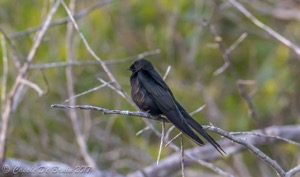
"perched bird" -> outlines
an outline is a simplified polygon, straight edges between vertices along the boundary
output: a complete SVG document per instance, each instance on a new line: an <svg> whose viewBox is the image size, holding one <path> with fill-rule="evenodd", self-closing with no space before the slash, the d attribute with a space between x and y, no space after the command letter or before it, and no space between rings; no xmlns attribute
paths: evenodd
<svg viewBox="0 0 300 177"><path fill-rule="evenodd" d="M152 64L148 61L144 59L141 59L136 61L131 65L129 69L132 73L130 78L131 90L131 96L136 105L143 111L148 112L151 116L165 115L170 122L184 134L187 136L200 146L204 145L204 143L197 135L192 129L192 128L201 135L221 154L226 153L220 146L203 128L198 122L194 120L176 100L173 94L170 89L161 77L154 68Z"/></svg>

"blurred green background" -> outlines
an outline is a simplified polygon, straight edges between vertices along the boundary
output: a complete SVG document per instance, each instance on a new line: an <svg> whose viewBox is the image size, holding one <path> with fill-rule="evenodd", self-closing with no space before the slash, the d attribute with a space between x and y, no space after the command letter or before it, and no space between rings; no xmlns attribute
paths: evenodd
<svg viewBox="0 0 300 177"><path fill-rule="evenodd" d="M94 9L87 15L77 20L84 35L94 51L103 61L118 60L147 51L160 49L160 53L146 57L154 65L161 75L165 73L168 66L172 67L166 81L179 101L190 113L206 103L206 108L193 116L199 123L206 125L210 123L227 131L245 131L275 125L299 124L300 103L299 56L287 47L256 26L226 1L213 1L201 0L187 1L183 0L163 1L114 0L100 7ZM58 161L72 165L84 164L78 147L67 111L51 108L50 104L63 103L68 97L66 79L66 66L46 69L31 69L28 74L28 78L49 93L41 97L32 89L25 87L15 106L10 124L7 151L7 156L31 161L48 160ZM87 138L88 149L100 169L115 170L124 174L137 170L155 162L159 148L160 138L150 131L146 131L138 137L134 134L146 126L140 118L129 117L118 115L104 115L95 111L82 111L77 111L82 130ZM40 25L44 20L54 1L40 0L0 0L0 27L10 38L16 49L14 50L7 42L9 71L7 89L10 89L18 72L13 59L23 63L33 43L35 33L18 36L13 36L18 32ZM243 5L248 9L261 21L295 43L299 43L300 26L297 18L284 18L274 14L272 10L280 8L299 10L300 4L295 1L242 1ZM32 64L41 64L66 61L66 23L49 28L37 52ZM111 109L136 110L128 102L109 88L106 87L78 98L76 104L87 104ZM96 78L109 79L99 64L94 65L73 66L75 94L83 92L101 84ZM261 149L286 168L296 165L300 155L296 146L282 143L271 147L266 146ZM211 28L222 38L222 44L226 49L235 42L244 32L248 35L230 54L231 65L237 77L234 76L229 68L218 75L213 75L215 71L223 65L224 61ZM119 64L107 65L126 92L130 93L129 77L131 72L125 70L132 64L132 60ZM75 31L72 45L75 52L74 61L95 61L86 49L77 32ZM238 79L251 81L243 87L250 96L259 119L256 123L250 116L245 101L238 91L237 84ZM241 157L253 175L257 174L258 159L248 152L244 152ZM76 12L89 8L100 1L92 0L78 1L76 3ZM218 165L232 168L235 158L232 156L218 161ZM67 17L66 11L60 6L52 21ZM166 146L162 153L162 159L175 152ZM185 148L196 146L185 138ZM161 124L153 121L154 126L160 130ZM3 63L0 62L0 72L3 73ZM200 164L191 169L198 171ZM43 78L44 72L48 85ZM211 133L216 139L221 138ZM177 130L171 135L176 135Z"/></svg>

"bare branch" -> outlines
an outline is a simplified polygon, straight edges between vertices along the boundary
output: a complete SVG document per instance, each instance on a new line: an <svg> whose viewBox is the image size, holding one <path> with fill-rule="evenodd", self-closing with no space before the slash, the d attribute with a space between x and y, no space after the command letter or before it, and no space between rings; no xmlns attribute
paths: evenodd
<svg viewBox="0 0 300 177"><path fill-rule="evenodd" d="M24 56L19 53L16 47L9 37L6 34L2 28L0 28L0 30L2 34L8 43L8 44L12 49L13 52L12 52L14 55L13 54L11 58L15 65L17 69L20 69L21 68L21 64L19 60L17 59L25 58Z"/></svg>
<svg viewBox="0 0 300 177"><path fill-rule="evenodd" d="M162 117L154 117L149 114L145 112L137 112L126 110L112 110L104 108L94 106L86 105L71 105L73 106L67 105L58 104L54 104L50 106L53 108L71 109L94 110L96 110L101 112L104 114L113 114L128 115L133 116L146 118L158 121L165 122L169 122L168 120Z"/></svg>
<svg viewBox="0 0 300 177"><path fill-rule="evenodd" d="M158 156L157 159L157 165L158 165L160 158L163 144L164 140L165 127L165 123L163 121L162 123L162 130L161 139L160 143Z"/></svg>
<svg viewBox="0 0 300 177"><path fill-rule="evenodd" d="M78 97L89 93L100 89L106 86L112 82L106 82L108 83L104 83L101 85L88 90L79 94L73 96L68 99L65 100L65 102L69 102L70 100Z"/></svg>
<svg viewBox="0 0 300 177"><path fill-rule="evenodd" d="M201 106L197 109L189 114L190 115L192 116L193 115L203 110L206 106L207 105L203 105Z"/></svg>
<svg viewBox="0 0 300 177"><path fill-rule="evenodd" d="M253 145L256 142L249 141L249 137L247 137L247 141L245 140L244 140L243 136L234 136L227 132L219 128L212 126L204 126L202 127L206 130L212 131L219 134L220 135L229 139L232 141L237 143L243 146L249 150L254 154L256 155L275 170L279 176L284 176L285 172L279 164L261 151ZM122 110L111 110L87 105L77 106L72 106L60 105L56 104L51 106L54 108L62 108L66 109L70 108L75 109L88 109L97 110L102 112L106 114L117 114L126 115L137 116L145 118L152 119L160 121L168 122L168 121L164 119L156 118L151 117L148 113L142 112L120 111ZM272 128L271 130L265 129L264 131L268 132L272 132L275 133L275 132ZM232 152L233 151L226 148L228 147L223 146L228 153ZM296 131L300 131L300 127L298 125L299 130ZM176 150L179 147L175 147Z"/></svg>
<svg viewBox="0 0 300 177"><path fill-rule="evenodd" d="M28 86L35 90L38 94L40 96L44 95L45 92L36 84L26 79L22 78L20 79L20 83Z"/></svg>
<svg viewBox="0 0 300 177"><path fill-rule="evenodd" d="M244 41L244 39L249 35L245 32L241 34L237 40L226 49L226 54L230 54L233 50L235 50L242 41Z"/></svg>
<svg viewBox="0 0 300 177"><path fill-rule="evenodd" d="M163 80L165 80L169 73L171 69L171 66L169 65L163 77Z"/></svg>
<svg viewBox="0 0 300 177"><path fill-rule="evenodd" d="M2 165L5 156L6 138L7 138L8 126L10 117L11 109L12 107L15 94L20 86L22 85L20 81L23 77L24 78L27 71L29 67L29 65L33 59L36 52L41 42L44 35L48 28L54 14L59 6L59 5L61 1L57 0L51 9L46 18L43 24L43 26L39 32L36 37L33 45L27 57L26 62L22 67L20 70L18 75L9 93L5 103L5 107L3 112L2 113L2 125L0 135L0 162Z"/></svg>
<svg viewBox="0 0 300 177"><path fill-rule="evenodd" d="M98 79L101 83L105 84L114 91L125 99L127 100L127 99L123 92L118 89L114 86L110 84L108 83L110 82L107 82L100 78L97 78L97 81Z"/></svg>
<svg viewBox="0 0 300 177"><path fill-rule="evenodd" d="M291 177L295 174L299 172L300 172L300 165L299 165L295 167L290 170L286 173L285 177Z"/></svg>
<svg viewBox="0 0 300 177"><path fill-rule="evenodd" d="M146 127L140 130L136 133L137 136L144 132L145 131L149 130L150 128L151 127L147 126Z"/></svg>
<svg viewBox="0 0 300 177"><path fill-rule="evenodd" d="M41 64L32 64L30 65L30 69L44 69L62 67L73 66L92 65L94 66L95 65L100 63L97 61L69 61L67 62L57 62ZM155 50L146 51L138 54L134 56L126 57L128 58L118 59L110 59L106 61L105 60L106 65L120 64L123 63L134 60L139 59L141 59L147 56L155 55L160 53L160 51L159 49L155 49Z"/></svg>
<svg viewBox="0 0 300 177"><path fill-rule="evenodd" d="M237 48L238 45L247 37L247 33L242 33L238 39L230 46L225 50L226 55L228 55L236 48ZM225 60L224 65L215 71L214 74L215 76L221 74L223 72L229 67L230 63L229 61ZM217 38L217 41L221 42L221 38Z"/></svg>
<svg viewBox="0 0 300 177"><path fill-rule="evenodd" d="M111 110L103 108L93 106L85 105L75 106L71 106L55 104L50 106L54 108L73 109L77 109L92 110L96 110L101 112L105 114L115 114L128 115L141 117L155 120L165 122L170 122L166 119L161 117L153 117L149 114L144 112L134 112L123 110ZM207 162L206 165L206 167L210 168L213 167L214 167L212 170L218 173L222 173L227 174L227 172L224 172L224 171ZM171 148L177 151L179 150L179 147L178 147L171 142L173 141L169 142L165 137L163 140L168 142L166 146L168 145L169 147L169 144ZM152 129L156 135L160 137L164 137L164 136L154 129L155 130ZM151 124L147 126L146 129L151 129L151 127L149 127L152 126ZM182 133L179 133L174 139L178 137ZM194 157L186 155L190 158L193 159L194 159ZM203 163L204 165L205 166L205 163ZM210 164L211 165L207 165L208 164Z"/></svg>
<svg viewBox="0 0 300 177"><path fill-rule="evenodd" d="M283 169L277 162L273 160L268 156L261 151L253 145L247 142L241 138L237 138L232 135L229 133L219 128L213 126L207 127L209 126L204 126L206 129L212 131L221 135L237 143L242 145L248 149L253 153L259 157L267 164L273 168L279 176L283 176L285 175L285 171Z"/></svg>
<svg viewBox="0 0 300 177"><path fill-rule="evenodd" d="M300 55L300 49L297 45L293 43L289 40L271 28L260 21L252 14L243 6L238 2L235 0L228 0L229 2L241 12L248 18L256 25L260 28L262 29L278 40L285 45L292 49L299 55Z"/></svg>
<svg viewBox="0 0 300 177"><path fill-rule="evenodd" d="M260 133L256 132L230 132L231 135L251 135L255 136L268 138L272 138L284 141L295 145L300 146L300 143L293 141L289 139L283 138L279 136L270 135L266 134L269 133L264 131Z"/></svg>
<svg viewBox="0 0 300 177"><path fill-rule="evenodd" d="M181 169L182 177L186 176L185 175L184 170L185 165L184 164L184 152L183 141L183 137L181 133L181 140L180 138L181 142L181 146L180 144L181 152Z"/></svg>
<svg viewBox="0 0 300 177"><path fill-rule="evenodd" d="M220 72L228 67L229 67L230 71L233 76L237 81L237 87L240 94L246 103L250 117L254 120L257 125L258 120L258 116L256 110L255 112L255 108L249 95L246 91L244 87L245 86L238 83L240 82L238 82L240 79L236 71L231 65L229 54L225 48L222 42L222 37L218 35L214 26L212 24L210 29L213 35L215 35L215 39L218 44L220 52L225 62L224 66L220 67L223 69L218 69L217 72Z"/></svg>

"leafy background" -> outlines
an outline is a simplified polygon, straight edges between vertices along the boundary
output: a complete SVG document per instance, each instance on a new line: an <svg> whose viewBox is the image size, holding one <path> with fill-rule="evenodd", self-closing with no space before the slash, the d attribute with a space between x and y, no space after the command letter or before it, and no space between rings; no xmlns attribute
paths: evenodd
<svg viewBox="0 0 300 177"><path fill-rule="evenodd" d="M85 37L93 49L104 61L117 60L136 55L141 52L159 49L161 53L147 57L153 64L162 76L166 72L168 65L172 67L166 81L179 102L190 112L205 104L206 108L192 117L202 124L212 124L228 131L246 131L267 126L299 124L300 84L299 56L287 47L256 26L226 1L207 1L203 0L187 1L182 0L168 1L145 1L129 0L125 1L115 0L94 10L89 14L77 20ZM50 108L51 103L64 103L67 97L65 66L46 69L30 69L27 78L49 92L41 97L33 90L25 87L14 111L10 124L7 151L7 156L31 161L48 160L59 161L75 166L84 163L79 151L67 111ZM77 111L83 132L88 138L87 143L89 151L101 169L115 170L124 174L139 169L155 162L158 153L160 138L155 136L151 131L146 131L138 137L135 133L146 126L141 119L119 115L103 115L95 111ZM40 25L44 20L54 1L29 0L25 1L13 0L0 0L0 27L8 35L15 46L17 53L8 45L9 62L8 89L12 85L18 71L13 61L13 57L23 64L32 45L35 33L14 37L13 34ZM299 19L294 18L284 19L271 13L274 8L299 8L299 1L242 1L243 5L251 11L261 21L295 43L299 43ZM66 24L50 27L40 46L32 64L40 64L66 61ZM258 118L257 122L250 118L247 105L237 89L237 80L228 68L219 75L214 75L215 71L223 65L224 61L215 39L212 27L222 39L222 44L227 48L234 43L240 35L247 32L247 36L230 54L231 65L240 80L250 80L251 84L243 86L250 95ZM101 89L77 98L77 104L88 104L111 109L136 110L129 103L106 86ZM90 65L74 66L73 71L75 82L74 89L77 94L102 84L96 78L109 80L106 74L98 64ZM263 146L262 150L276 160L285 168L296 165L300 160L299 147L286 143L280 143L273 146ZM126 70L132 61L108 65L126 92L130 93L129 77L131 73ZM74 61L93 61L93 59L75 31L72 45L75 51ZM261 161L249 152L245 151L239 155L252 175L257 174ZM234 155L220 159L216 164L236 173L235 166L237 159ZM94 0L76 1L76 12L89 7L99 1ZM54 21L68 15L61 5L54 17ZM166 146L162 153L162 159L175 152ZM185 138L184 143L186 148L195 147L193 143ZM208 170L195 164L189 171ZM160 123L152 122L157 129L161 128ZM2 61L0 71L3 72ZM178 134L177 129L172 135ZM217 140L220 136L213 135ZM44 75L48 84L43 80ZM264 174L262 169L259 174Z"/></svg>

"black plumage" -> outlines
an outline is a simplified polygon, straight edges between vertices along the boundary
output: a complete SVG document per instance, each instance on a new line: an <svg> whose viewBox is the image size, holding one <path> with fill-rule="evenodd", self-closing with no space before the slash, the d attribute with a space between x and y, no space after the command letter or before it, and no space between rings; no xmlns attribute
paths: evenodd
<svg viewBox="0 0 300 177"><path fill-rule="evenodd" d="M203 128L198 122L194 120L176 100L172 93L170 89L157 72L154 68L150 62L144 59L141 59L134 62L129 69L133 72L130 78L131 90L131 95L133 100L138 107L143 111L147 112L153 116L164 115L168 118L171 123L183 133L199 145L204 145L204 143L197 135L192 129L192 128L200 134L221 154L226 153L220 146Z"/></svg>

